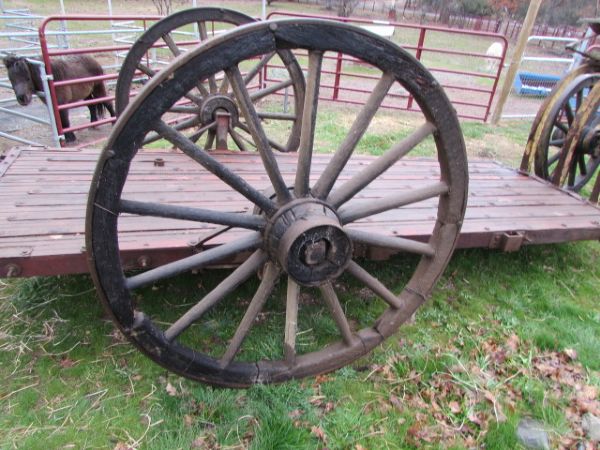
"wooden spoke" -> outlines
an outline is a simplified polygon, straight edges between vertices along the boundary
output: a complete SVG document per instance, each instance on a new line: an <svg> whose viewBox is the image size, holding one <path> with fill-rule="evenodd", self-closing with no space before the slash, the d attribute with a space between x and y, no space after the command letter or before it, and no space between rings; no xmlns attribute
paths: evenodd
<svg viewBox="0 0 600 450"><path fill-rule="evenodd" d="M290 277L288 277L286 307L286 316L284 336L284 357L287 364L292 365L295 363L296 351L296 341L298 312L298 303L300 291L300 286Z"/></svg>
<svg viewBox="0 0 600 450"><path fill-rule="evenodd" d="M574 155L569 168L567 185L570 187L574 186L577 174L578 163L577 159L578 159L576 155Z"/></svg>
<svg viewBox="0 0 600 450"><path fill-rule="evenodd" d="M555 126L565 133L565 134L568 133L569 127L568 125L560 121L560 119L557 119L555 122Z"/></svg>
<svg viewBox="0 0 600 450"><path fill-rule="evenodd" d="M179 335L195 322L199 320L205 313L244 282L250 278L265 263L267 256L262 250L257 250L242 264L182 316L165 331L165 338L169 341L176 339Z"/></svg>
<svg viewBox="0 0 600 450"><path fill-rule="evenodd" d="M196 24L198 28L198 32L200 41L204 41L208 39L208 35L205 21L197 21Z"/></svg>
<svg viewBox="0 0 600 450"><path fill-rule="evenodd" d="M240 151L248 151L248 149L246 145L245 144L244 140L234 128L229 128L229 133L232 139Z"/></svg>
<svg viewBox="0 0 600 450"><path fill-rule="evenodd" d="M434 132L435 128L433 124L427 122L416 130L409 136L394 146L388 151L370 164L360 172L351 178L329 196L329 202L337 208L346 202L359 192L390 167L407 154L426 138ZM320 190L319 195L325 194L325 191ZM322 174L320 179L324 179Z"/></svg>
<svg viewBox="0 0 600 450"><path fill-rule="evenodd" d="M156 72L146 65L139 62L136 67L139 69L139 70L150 78L154 76Z"/></svg>
<svg viewBox="0 0 600 450"><path fill-rule="evenodd" d="M353 344L356 338L353 334L342 307L335 292L331 283L327 283L320 287L321 293L328 307L345 344L349 346Z"/></svg>
<svg viewBox="0 0 600 450"><path fill-rule="evenodd" d="M562 152L563 151L558 151L560 152L556 152L554 155L549 158L547 163L548 167L549 167L554 164L560 159Z"/></svg>
<svg viewBox="0 0 600 450"><path fill-rule="evenodd" d="M310 169L311 165L318 103L321 69L323 57L323 52L317 51L310 51L308 58L308 71L300 139L299 152L294 189L296 197L305 197L309 192L309 187Z"/></svg>
<svg viewBox="0 0 600 450"><path fill-rule="evenodd" d="M280 113L258 112L258 117L261 119L267 119L286 121L294 121L298 118L296 115L290 114Z"/></svg>
<svg viewBox="0 0 600 450"><path fill-rule="evenodd" d="M386 287L377 279L370 274L354 261L350 261L347 271L361 282L373 292L381 298L392 307L398 309L402 307L402 303L398 296L397 296Z"/></svg>
<svg viewBox="0 0 600 450"><path fill-rule="evenodd" d="M248 72L246 74L244 78L244 82L247 86L261 70L266 66L276 53L277 52L271 52L264 55L256 65Z"/></svg>
<svg viewBox="0 0 600 450"><path fill-rule="evenodd" d="M171 52L174 56L179 56L181 53L180 49L177 46L170 33L167 33L162 36L163 41L167 44L167 45Z"/></svg>
<svg viewBox="0 0 600 450"><path fill-rule="evenodd" d="M375 200L367 200L353 203L340 210L339 214L342 224L350 223L360 219L392 209L436 197L448 193L448 187L446 183L442 182L436 184L416 189L406 192L402 192L379 199Z"/></svg>
<svg viewBox="0 0 600 450"><path fill-rule="evenodd" d="M199 24L198 25L200 37L201 41L205 41L208 39L208 35L206 27L206 22L202 21L197 23ZM209 91L212 95L213 94L218 92L218 89L215 77L214 75L210 75L208 79L209 87Z"/></svg>
<svg viewBox="0 0 600 450"><path fill-rule="evenodd" d="M286 152L287 150L286 148L268 138L268 142L271 147L277 150L282 152ZM239 122L238 126L239 128L250 136L252 136L250 129L244 124ZM258 147L254 141L250 140L248 142L256 148L258 148Z"/></svg>
<svg viewBox="0 0 600 450"><path fill-rule="evenodd" d="M156 282L161 280L175 276L188 271L201 268L218 262L245 251L254 250L261 245L261 236L257 233L253 233L248 236L237 240L230 243L206 250L201 253L184 258L127 278L125 286L129 289L136 289Z"/></svg>
<svg viewBox="0 0 600 450"><path fill-rule="evenodd" d="M596 177L596 181L592 190L592 193L590 197L590 201L594 203L598 203L600 196L600 176Z"/></svg>
<svg viewBox="0 0 600 450"><path fill-rule="evenodd" d="M209 96L210 94L209 90L205 87L201 81L198 81L196 84L196 88L200 94L201 98L205 98ZM194 94L189 93L188 92L188 96Z"/></svg>
<svg viewBox="0 0 600 450"><path fill-rule="evenodd" d="M172 125L172 128L176 130L184 130L194 126L196 126L200 123L200 119L196 116L189 119ZM163 136L156 132L148 133L144 139L143 144L144 145L157 141L163 138Z"/></svg>
<svg viewBox="0 0 600 450"><path fill-rule="evenodd" d="M353 241L397 251L405 252L427 256L434 256L436 250L429 244L428 244L400 237L391 237L378 234L361 231L344 227L347 234Z"/></svg>
<svg viewBox="0 0 600 450"><path fill-rule="evenodd" d="M291 200L291 195L282 176L267 137L255 110L237 65L226 70L226 73L238 102L239 108L246 121L247 128L252 136L262 160L266 171L280 203L285 203Z"/></svg>
<svg viewBox="0 0 600 450"><path fill-rule="evenodd" d="M213 122L202 127L189 137L189 140L194 143L196 143L202 136L205 132L213 130L216 126L216 121L213 121Z"/></svg>
<svg viewBox="0 0 600 450"><path fill-rule="evenodd" d="M199 114L201 110L198 106L197 106L175 105L168 110L168 112L172 113L183 114Z"/></svg>
<svg viewBox="0 0 600 450"><path fill-rule="evenodd" d="M579 169L579 173L583 176L587 175L587 167L584 154L580 154L578 160Z"/></svg>
<svg viewBox="0 0 600 450"><path fill-rule="evenodd" d="M258 191L230 169L209 155L180 133L161 121L154 125L155 130L166 139L194 160L201 164L204 168L215 175L252 202L259 206L261 209L269 214L275 210L275 206L272 201L263 194Z"/></svg>
<svg viewBox="0 0 600 450"><path fill-rule="evenodd" d="M209 150L213 148L214 142L216 138L216 131L213 126L208 132L207 138L205 142L204 149ZM216 126L216 120L215 122L215 128Z"/></svg>
<svg viewBox="0 0 600 450"><path fill-rule="evenodd" d="M249 95L252 102L256 102L261 99L281 90L291 86L293 82L290 78L281 82L272 85L266 88L260 90Z"/></svg>
<svg viewBox="0 0 600 450"><path fill-rule="evenodd" d="M212 210L171 205L149 202L144 202L122 199L120 200L120 212L146 216L160 217L223 225L254 230L259 230L263 229L266 223L265 219L259 216L242 213L221 212Z"/></svg>
<svg viewBox="0 0 600 450"><path fill-rule="evenodd" d="M279 277L280 269L273 263L266 263L263 278L244 316L219 363L220 367L224 368L228 366L238 352L243 342L257 317L271 293Z"/></svg>
<svg viewBox="0 0 600 450"><path fill-rule="evenodd" d="M580 110L579 109L581 106L584 98L583 95L583 90L579 90L576 95L576 110ZM567 107L570 109L571 107L569 103L567 103ZM572 122L571 120L570 124Z"/></svg>
<svg viewBox="0 0 600 450"><path fill-rule="evenodd" d="M569 101L567 101L565 105L565 113L567 120L568 124L571 125L574 119L575 115L575 114L571 105Z"/></svg>
<svg viewBox="0 0 600 450"><path fill-rule="evenodd" d="M229 81L227 77L225 76L224 76L221 82L221 84L219 88L219 93L223 95L227 93L229 89Z"/></svg>
<svg viewBox="0 0 600 450"><path fill-rule="evenodd" d="M313 195L318 198L323 199L327 198L333 186L358 143L363 136L386 95L394 82L394 78L392 74L384 73L364 106L356 118L350 130L315 185L312 190Z"/></svg>
<svg viewBox="0 0 600 450"><path fill-rule="evenodd" d="M549 144L550 146L561 147L563 146L565 141L563 137L562 139L558 139L550 140Z"/></svg>

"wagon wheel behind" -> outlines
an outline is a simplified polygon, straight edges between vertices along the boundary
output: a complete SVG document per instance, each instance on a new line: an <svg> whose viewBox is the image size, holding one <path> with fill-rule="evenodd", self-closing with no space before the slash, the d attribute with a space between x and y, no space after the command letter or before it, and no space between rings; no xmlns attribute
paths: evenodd
<svg viewBox="0 0 600 450"><path fill-rule="evenodd" d="M600 84L596 84L590 91L578 110L566 135L560 156L553 173L552 182L557 185L562 186L574 191L579 191L592 179L600 163L600 116L599 112L600 102ZM597 187L591 200L598 202Z"/></svg>
<svg viewBox="0 0 600 450"><path fill-rule="evenodd" d="M132 83L136 77L152 77L173 59L193 48L197 43L192 35L193 26L197 28L201 43L226 32L233 27L255 22L253 18L238 12L222 8L201 7L180 11L157 22L140 36L128 53L120 70L115 93L115 103L117 115L121 115L130 101ZM170 111L169 123L175 123L176 130L183 131L195 142L205 138L203 147L223 149L234 146L243 151L253 147L247 140L249 132L243 123L239 121L238 110L228 81L223 73L215 73L206 79L198 81ZM252 104L263 104L265 111L260 112L260 117L275 129L286 129L280 139L272 142L273 147L284 152L297 150L301 123L304 88L303 75L292 53L283 49L272 54L264 55L262 59L247 62L244 73L245 83L261 87L253 93ZM152 134L146 137L145 145L160 139L158 135ZM280 105L285 95L285 112L277 111L274 105ZM159 51L162 56L155 58L151 57ZM268 83L265 74L270 78Z"/></svg>
<svg viewBox="0 0 600 450"><path fill-rule="evenodd" d="M569 122L565 119L573 114L566 110L567 106L571 107L578 95L577 86L573 86L573 81L583 75L593 75L595 71L594 66L587 64L578 67L561 79L544 100L534 118L520 167L521 171L530 172L534 171L539 176L549 180L549 175L544 176L543 167L538 165L548 159L548 154L552 152L550 164L545 164L552 166L558 161L553 159L557 151L557 136L566 135L564 123L568 126ZM584 96L589 90L590 84L594 82L595 78L582 89ZM537 158L538 168L533 167Z"/></svg>
<svg viewBox="0 0 600 450"><path fill-rule="evenodd" d="M239 28L199 46L152 79L119 120L100 159L90 191L87 216L86 239L91 270L101 300L125 336L157 363L183 376L216 385L238 387L256 383L277 382L334 370L361 357L397 330L426 299L451 257L465 212L468 175L464 142L455 112L441 88L426 69L407 52L388 41L349 25L317 20L284 20L254 24ZM224 160L207 152L162 119L171 107L200 81L220 72L224 71L259 154L265 177L247 176L238 165L252 155L230 152ZM247 60L285 49L302 50L308 63L299 153L292 166L274 153L240 69ZM190 164L198 164L228 191L231 201L211 209L154 201L137 201L133 193L124 193L129 172L145 133L156 132L190 157ZM120 231L137 215L155 216L191 224L199 222L230 226L228 243L138 274L124 274L120 258ZM339 52L352 61L360 60L360 73L375 73L375 79L362 79L372 87L364 106L352 110L347 130L328 159L316 153L326 145L317 131L320 89L326 88L330 62ZM171 277L249 253L243 263L191 306L172 294L168 306L137 300L141 288L163 282ZM425 243L384 233L377 227L367 226L373 218L415 202L423 202L423 216L431 219L431 234ZM385 286L353 253L361 246L375 246L412 255L412 267L395 274L403 280L400 286ZM385 176L391 166L403 167L402 157L424 148L437 158L422 161L427 177L417 183L412 173L404 171L405 187L390 192ZM377 121L394 137L382 155L368 159L357 150L367 129ZM421 108L422 116L410 115L418 125L407 130L406 121L382 110L382 104L392 92L399 98L413 97ZM356 313L356 299L348 298L341 286L350 281L361 284L376 297L366 314ZM255 205L245 213L236 212L240 201ZM380 197L364 197L365 188L379 190ZM255 282L257 286L247 298L241 293Z"/></svg>

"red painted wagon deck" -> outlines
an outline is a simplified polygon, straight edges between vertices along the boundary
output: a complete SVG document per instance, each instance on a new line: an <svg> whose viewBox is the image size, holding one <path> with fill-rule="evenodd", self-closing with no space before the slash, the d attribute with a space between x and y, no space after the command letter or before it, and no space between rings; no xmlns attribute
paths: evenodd
<svg viewBox="0 0 600 450"><path fill-rule="evenodd" d="M76 151L65 150L13 149L0 164L0 277L69 274L87 272L84 237L85 210L88 190L99 151L87 149ZM560 190L537 178L526 176L492 161L470 161L469 203L458 246L462 248L478 247L514 250L523 244L538 244L600 238L600 209L577 196ZM173 152L145 152L134 160L125 191L136 199L207 208L252 212L252 206L246 199L237 196L222 183L184 155ZM197 243L216 229L214 225L148 217L125 217L120 223L120 239L124 262L130 267L162 264L198 251ZM437 204L428 200L380 214L356 224L357 228L376 230L389 235L425 240L431 231ZM394 166L360 195L366 198L380 197L390 189L411 189L439 178L437 162L425 159L405 159ZM257 154L220 152L213 154L259 188L270 184ZM296 160L295 154L277 154L284 178L293 176ZM356 171L371 159L367 155L352 159L345 173ZM212 238L206 245L219 245L237 235L231 231ZM326 165L329 155L316 155L313 166L316 175ZM368 256L386 256L378 249L367 249ZM165 165L155 164L156 159L162 159Z"/></svg>

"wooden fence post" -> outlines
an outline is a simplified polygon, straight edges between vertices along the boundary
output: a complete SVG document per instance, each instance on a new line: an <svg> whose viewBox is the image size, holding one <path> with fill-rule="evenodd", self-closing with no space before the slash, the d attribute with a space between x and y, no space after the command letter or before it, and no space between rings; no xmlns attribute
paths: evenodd
<svg viewBox="0 0 600 450"><path fill-rule="evenodd" d="M508 98L522 58L528 38L535 22L542 0L531 0L527 14L519 35L518 41L513 54L498 100L497 104L492 117L491 123L495 125L499 122L506 102Z"/></svg>

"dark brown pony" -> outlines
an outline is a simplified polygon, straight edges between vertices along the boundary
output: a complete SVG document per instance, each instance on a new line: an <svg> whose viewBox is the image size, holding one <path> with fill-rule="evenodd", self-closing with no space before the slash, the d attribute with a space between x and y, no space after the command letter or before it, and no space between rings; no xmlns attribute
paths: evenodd
<svg viewBox="0 0 600 450"><path fill-rule="evenodd" d="M17 100L21 105L26 106L31 102L33 94L37 94L43 91L43 86L38 68L24 57L20 57L13 55L8 55L2 59L8 71L8 76L16 95ZM54 81L58 81L103 75L103 69L95 59L86 55L75 55L53 60L50 64ZM106 90L103 81L92 82L56 87L56 94L59 105L74 102L78 100L88 100L102 98L107 96ZM115 113L110 101L89 105L91 122L95 122L100 118L104 118L104 108L114 117ZM68 128L70 124L67 110L60 110L60 117L63 128ZM66 132L64 137L68 143L75 140L74 132ZM46 99L40 96L41 100L45 103Z"/></svg>

